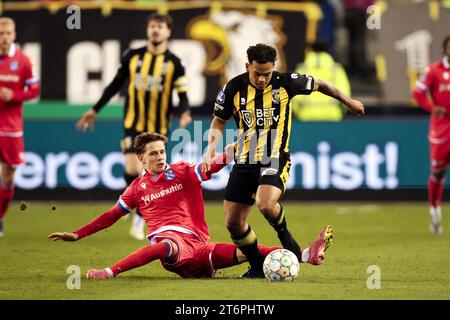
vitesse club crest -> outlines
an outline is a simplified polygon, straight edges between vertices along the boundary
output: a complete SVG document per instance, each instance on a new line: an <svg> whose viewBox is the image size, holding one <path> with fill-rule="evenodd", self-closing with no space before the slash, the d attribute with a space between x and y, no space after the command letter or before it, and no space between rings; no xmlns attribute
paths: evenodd
<svg viewBox="0 0 450 320"><path fill-rule="evenodd" d="M280 94L279 89L276 89L272 90L272 103L277 104L281 103L280 102Z"/></svg>
<svg viewBox="0 0 450 320"><path fill-rule="evenodd" d="M164 171L164 173L167 181L168 180L173 180L175 177L175 175L172 169L171 169Z"/></svg>
<svg viewBox="0 0 450 320"><path fill-rule="evenodd" d="M249 127L251 127L253 125L254 119L252 110L241 110L242 116L242 117L244 121L247 125Z"/></svg>

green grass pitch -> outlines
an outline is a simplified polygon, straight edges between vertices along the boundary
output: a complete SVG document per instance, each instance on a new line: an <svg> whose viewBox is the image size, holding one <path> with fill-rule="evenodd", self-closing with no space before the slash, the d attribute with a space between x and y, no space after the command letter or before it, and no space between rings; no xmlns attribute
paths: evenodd
<svg viewBox="0 0 450 320"><path fill-rule="evenodd" d="M324 265L318 267L301 264L299 279L289 283L271 283L264 279L237 279L247 268L247 263L219 271L216 279L184 279L163 269L158 261L122 274L118 278L107 281L89 281L83 278L87 269L108 266L146 243L130 238L128 232L131 221L122 219L108 229L78 242L53 242L46 238L50 233L58 231L72 231L108 209L112 203L57 203L53 209L53 204L44 202L32 203L22 212L19 203L13 203L5 220L5 237L0 239L0 299L168 299L172 300L191 299L197 300L224 299L250 300L275 299L289 300L306 299L450 299L450 228L449 223L450 205L443 206L444 233L439 237L433 236L428 231L428 209L426 203L394 204L322 204L285 202L288 225L298 241L303 247L313 240L322 226L328 223L332 225L335 231L333 242L327 253ZM230 242L229 237L224 225L224 213L220 203L206 203L207 217L213 242ZM276 234L257 210L253 209L249 220L260 242L269 245L279 245ZM70 265L79 265L83 276L80 289L68 289L66 283L69 275L66 271ZM379 266L381 289L368 289L367 282L372 273L368 273L368 267Z"/></svg>

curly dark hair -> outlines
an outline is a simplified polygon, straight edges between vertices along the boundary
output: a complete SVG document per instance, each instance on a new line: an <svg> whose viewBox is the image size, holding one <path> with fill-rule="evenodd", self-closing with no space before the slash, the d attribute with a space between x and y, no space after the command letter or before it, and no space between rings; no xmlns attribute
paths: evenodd
<svg viewBox="0 0 450 320"><path fill-rule="evenodd" d="M134 145L133 147L136 154L143 154L145 151L146 144L157 141L161 141L165 144L167 143L167 139L166 137L162 135L157 133L152 133L144 132L135 137L134 141Z"/></svg>
<svg viewBox="0 0 450 320"><path fill-rule="evenodd" d="M247 49L247 53L248 61L251 64L254 60L258 63L265 64L263 63L271 62L275 63L275 62L277 58L277 54L275 48L265 44L259 43L259 44L252 46L251 46Z"/></svg>

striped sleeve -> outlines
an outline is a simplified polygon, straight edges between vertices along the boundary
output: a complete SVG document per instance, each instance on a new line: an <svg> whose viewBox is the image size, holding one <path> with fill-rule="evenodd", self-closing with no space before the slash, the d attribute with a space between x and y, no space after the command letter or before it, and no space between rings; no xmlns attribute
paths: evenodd
<svg viewBox="0 0 450 320"><path fill-rule="evenodd" d="M118 199L117 205L121 210L122 212L127 213L131 212L132 210L122 198L123 197L119 197L119 201Z"/></svg>

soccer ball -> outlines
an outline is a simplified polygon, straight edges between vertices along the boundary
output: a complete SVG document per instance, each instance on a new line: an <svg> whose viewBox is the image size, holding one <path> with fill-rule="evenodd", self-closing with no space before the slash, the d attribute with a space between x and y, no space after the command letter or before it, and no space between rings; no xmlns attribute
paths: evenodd
<svg viewBox="0 0 450 320"><path fill-rule="evenodd" d="M297 258L295 254L290 251L286 249L277 249L268 254L265 259L263 265L263 270L266 278L270 281L292 281L297 278L299 271L299 263Z"/></svg>

